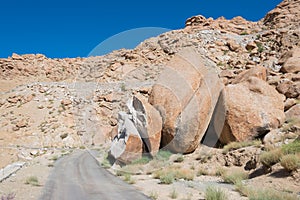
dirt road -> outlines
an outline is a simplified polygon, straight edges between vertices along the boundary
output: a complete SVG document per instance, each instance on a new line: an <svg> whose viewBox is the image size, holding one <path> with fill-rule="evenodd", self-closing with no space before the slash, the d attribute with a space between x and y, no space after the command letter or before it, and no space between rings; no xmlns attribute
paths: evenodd
<svg viewBox="0 0 300 200"><path fill-rule="evenodd" d="M43 193L39 200L95 200L93 199L102 200L130 200L137 200L150 199L130 185L124 182L101 167L96 159L87 151L78 151L80 152L75 152L70 155L58 160L53 171L49 177L47 182L43 190Z"/></svg>

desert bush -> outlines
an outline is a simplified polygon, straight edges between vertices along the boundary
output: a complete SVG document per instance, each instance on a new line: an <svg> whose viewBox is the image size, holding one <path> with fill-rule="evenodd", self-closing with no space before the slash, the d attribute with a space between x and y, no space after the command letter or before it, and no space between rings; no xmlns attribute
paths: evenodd
<svg viewBox="0 0 300 200"><path fill-rule="evenodd" d="M270 189L266 190L252 190L251 194L250 192L249 195L249 200L295 200L299 199L296 195L292 194L289 194L285 192L281 192Z"/></svg>
<svg viewBox="0 0 300 200"><path fill-rule="evenodd" d="M165 161L169 160L172 154L170 151L161 150L156 154L155 159L162 161Z"/></svg>
<svg viewBox="0 0 300 200"><path fill-rule="evenodd" d="M155 192L152 191L149 195L150 199L155 200L159 199L158 198L158 194L159 193Z"/></svg>
<svg viewBox="0 0 300 200"><path fill-rule="evenodd" d="M300 160L299 155L291 154L287 154L289 155L284 155L282 158L280 162L281 166L285 168L288 172L292 172L295 171L300 168Z"/></svg>
<svg viewBox="0 0 300 200"><path fill-rule="evenodd" d="M282 152L281 149L276 149L266 152L265 152L260 155L260 161L265 167L269 168L278 163L279 163L282 156Z"/></svg>
<svg viewBox="0 0 300 200"><path fill-rule="evenodd" d="M151 160L149 157L145 156L142 157L142 158L135 160L130 164L135 165L137 165L146 164L150 162Z"/></svg>
<svg viewBox="0 0 300 200"><path fill-rule="evenodd" d="M124 181L130 184L134 184L135 182L136 181L132 178L131 174L127 173L125 173L124 176Z"/></svg>
<svg viewBox="0 0 300 200"><path fill-rule="evenodd" d="M166 184L170 184L174 182L174 180L182 179L187 180L193 180L195 175L193 171L189 169L182 169L174 167L168 167L168 168L161 170L156 171L153 175L154 178L159 179L160 179L161 183Z"/></svg>
<svg viewBox="0 0 300 200"><path fill-rule="evenodd" d="M300 140L295 140L294 142L287 144L283 145L281 148L283 153L286 154L293 154L300 153Z"/></svg>
<svg viewBox="0 0 300 200"><path fill-rule="evenodd" d="M27 178L25 182L25 184L29 184L33 186L40 186L39 183L38 178L35 176L31 176Z"/></svg>
<svg viewBox="0 0 300 200"><path fill-rule="evenodd" d="M206 175L208 175L209 174L207 170L203 168L199 168L197 172L197 176Z"/></svg>
<svg viewBox="0 0 300 200"><path fill-rule="evenodd" d="M205 194L205 199L208 200L227 200L228 198L225 192L222 190L218 188L212 187L207 187Z"/></svg>
<svg viewBox="0 0 300 200"><path fill-rule="evenodd" d="M226 171L224 168L220 167L218 167L215 172L216 177L217 176L221 176L225 175Z"/></svg>
<svg viewBox="0 0 300 200"><path fill-rule="evenodd" d="M175 177L176 179L180 179L189 180L187 181L193 180L195 175L193 171L189 169L180 169L178 170L174 170Z"/></svg>
<svg viewBox="0 0 300 200"><path fill-rule="evenodd" d="M174 161L175 162L180 163L184 161L184 157L181 155L177 157Z"/></svg>
<svg viewBox="0 0 300 200"><path fill-rule="evenodd" d="M174 173L170 172L171 173L162 174L159 178L162 184L172 184L174 182L175 178Z"/></svg>
<svg viewBox="0 0 300 200"><path fill-rule="evenodd" d="M257 140L254 140L252 141L235 142L232 142L224 146L223 151L224 155L225 154L230 151L239 149L244 147L251 146L256 146L261 145L261 141Z"/></svg>
<svg viewBox="0 0 300 200"><path fill-rule="evenodd" d="M246 172L242 171L238 171L240 170L236 171L228 172L224 173L222 177L225 182L228 183L237 184L241 182L243 180L248 179L248 174Z"/></svg>

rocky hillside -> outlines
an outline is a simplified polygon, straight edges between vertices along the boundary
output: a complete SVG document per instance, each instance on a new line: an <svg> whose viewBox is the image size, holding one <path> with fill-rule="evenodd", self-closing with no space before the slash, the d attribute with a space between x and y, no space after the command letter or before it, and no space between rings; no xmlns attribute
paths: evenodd
<svg viewBox="0 0 300 200"><path fill-rule="evenodd" d="M240 142L256 140L262 141L262 149L278 147L294 141L300 134L300 0L285 0L258 22L250 22L239 16L229 20L222 17L217 19L207 18L200 15L187 19L185 28L169 32L143 42L133 50L122 49L101 57L54 59L47 58L43 55L13 55L6 59L0 59L0 114L0 161L0 168L19 160L28 160L46 152L41 149L53 147L57 148L96 147L105 144L111 145L110 154L117 163L128 163L146 154L153 156L162 148L179 153L194 153L202 143L217 147L221 147L235 141ZM244 165L260 153L254 151L239 165ZM230 163L235 163L230 156L223 158ZM32 155L32 148L41 150Z"/></svg>

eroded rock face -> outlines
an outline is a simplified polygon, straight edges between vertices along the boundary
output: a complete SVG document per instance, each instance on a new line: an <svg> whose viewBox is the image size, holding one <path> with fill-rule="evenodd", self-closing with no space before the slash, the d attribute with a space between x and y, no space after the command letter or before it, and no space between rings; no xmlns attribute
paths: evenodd
<svg viewBox="0 0 300 200"><path fill-rule="evenodd" d="M158 81L153 87L152 91L149 98L149 102L159 111L163 119L162 141L161 142L162 146L172 151L182 153L188 153L194 151L198 146L208 126L211 116L222 86L217 75L212 66L208 63L199 55L190 49L186 49L186 50L175 56L168 64L165 70L161 75Z"/></svg>
<svg viewBox="0 0 300 200"><path fill-rule="evenodd" d="M134 96L129 102L127 106L129 110L129 113L121 112L119 113L118 122L118 135L114 139L110 150L110 154L117 160L121 162L126 164L140 158L144 154L148 154L154 155L158 152L160 145L162 125L162 120L158 111L147 102L141 95Z"/></svg>
<svg viewBox="0 0 300 200"><path fill-rule="evenodd" d="M251 77L246 81L238 84L226 86L222 92L217 107L218 110L224 110L220 113L216 114L213 122L217 123L221 117L225 116L225 122L223 127L218 126L220 133L220 141L225 144L226 144L232 141L242 141L249 140L263 136L273 128L278 128L285 121L284 106L284 97L278 93L275 89L262 80L255 77Z"/></svg>

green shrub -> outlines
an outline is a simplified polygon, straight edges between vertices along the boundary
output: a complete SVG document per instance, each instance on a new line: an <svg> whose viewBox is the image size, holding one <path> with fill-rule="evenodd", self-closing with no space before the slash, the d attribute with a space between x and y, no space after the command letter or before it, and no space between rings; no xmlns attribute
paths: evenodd
<svg viewBox="0 0 300 200"><path fill-rule="evenodd" d="M289 155L284 155L282 158L280 163L282 167L284 167L288 172L292 172L295 171L300 168L300 160L298 155L292 154L287 154Z"/></svg>
<svg viewBox="0 0 300 200"><path fill-rule="evenodd" d="M205 199L208 200L227 200L228 198L224 191L218 188L212 187L207 187L205 194Z"/></svg>
<svg viewBox="0 0 300 200"><path fill-rule="evenodd" d="M170 151L160 150L156 155L155 157L156 159L161 161L165 161L169 160L172 154Z"/></svg>
<svg viewBox="0 0 300 200"><path fill-rule="evenodd" d="M169 196L171 199L176 199L178 196L178 194L175 189L173 189Z"/></svg>
<svg viewBox="0 0 300 200"><path fill-rule="evenodd" d="M276 149L266 152L265 152L260 155L260 161L265 167L269 168L278 163L279 163L282 156L282 152L281 149Z"/></svg>
<svg viewBox="0 0 300 200"><path fill-rule="evenodd" d="M172 184L174 182L175 178L174 173L165 173L167 174L162 174L159 178L162 184Z"/></svg>
<svg viewBox="0 0 300 200"><path fill-rule="evenodd" d="M203 168L199 168L197 172L197 176L208 175L209 174L207 170Z"/></svg>
<svg viewBox="0 0 300 200"><path fill-rule="evenodd" d="M31 176L27 178L25 182L25 184L29 184L33 186L40 186L38 179L36 176Z"/></svg>
<svg viewBox="0 0 300 200"><path fill-rule="evenodd" d="M180 163L184 161L184 157L181 155L177 157L174 161L175 162Z"/></svg>
<svg viewBox="0 0 300 200"><path fill-rule="evenodd" d="M240 171L231 171L233 172L228 172L224 174L223 175L222 177L225 182L228 183L237 184L241 182L243 180L248 179L248 174L246 172Z"/></svg>
<svg viewBox="0 0 300 200"><path fill-rule="evenodd" d="M135 182L134 178L133 180L131 174L127 173L125 173L124 176L124 181L125 181L130 184L134 184Z"/></svg>
<svg viewBox="0 0 300 200"><path fill-rule="evenodd" d="M135 160L130 164L134 164L133 165L145 164L149 163L151 160L149 157L143 156L142 158Z"/></svg>
<svg viewBox="0 0 300 200"><path fill-rule="evenodd" d="M159 199L158 198L158 194L159 193L155 192L152 191L149 195L150 199L155 200Z"/></svg>
<svg viewBox="0 0 300 200"><path fill-rule="evenodd" d="M182 179L190 181L194 179L194 175L195 176L193 171L189 169L177 169L179 170L174 170L175 178L178 179Z"/></svg>
<svg viewBox="0 0 300 200"><path fill-rule="evenodd" d="M290 194L284 192L280 192L273 190L270 189L266 190L252 190L252 191L249 195L249 200L295 200L299 199L296 195Z"/></svg>
<svg viewBox="0 0 300 200"><path fill-rule="evenodd" d="M294 142L287 144L283 145L282 148L281 147L283 153L286 154L293 154L300 153L300 140L295 140Z"/></svg>
<svg viewBox="0 0 300 200"><path fill-rule="evenodd" d="M154 178L156 179L160 179L161 183L166 184L170 184L174 182L174 180L182 179L187 180L193 180L194 178L194 173L192 170L188 169L182 169L173 167L169 167L167 168L162 170L156 171L153 175Z"/></svg>

